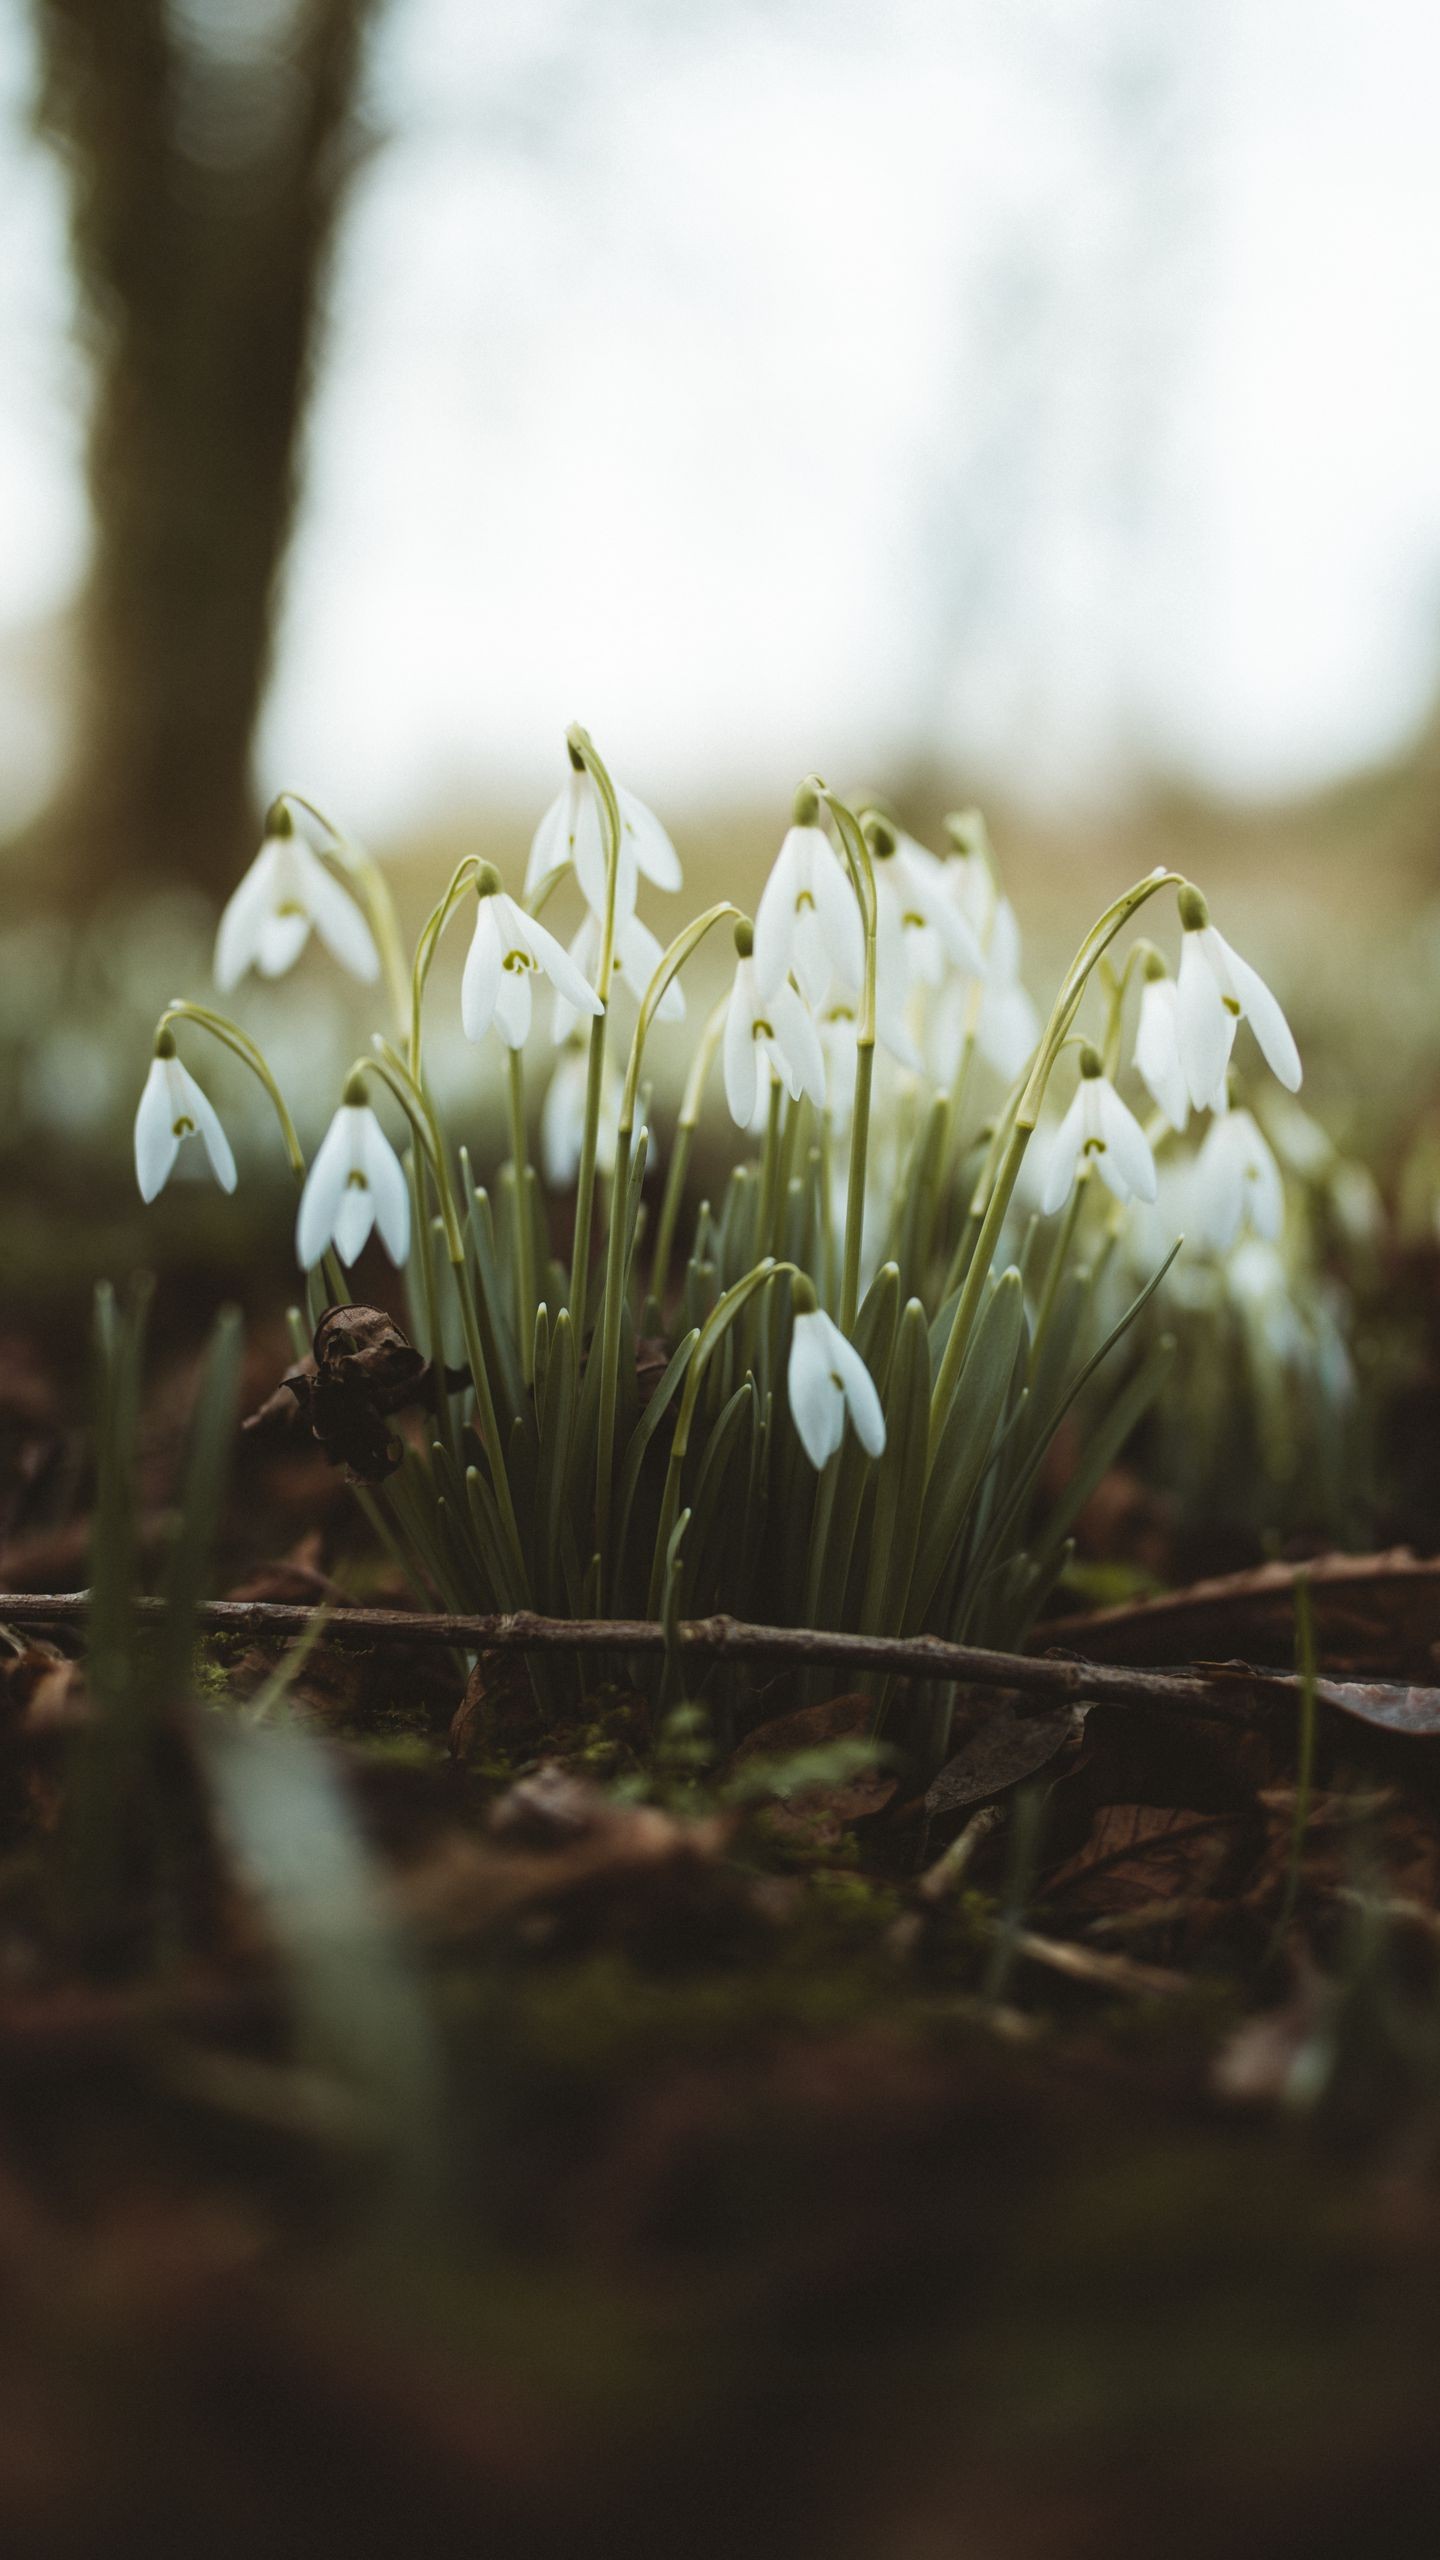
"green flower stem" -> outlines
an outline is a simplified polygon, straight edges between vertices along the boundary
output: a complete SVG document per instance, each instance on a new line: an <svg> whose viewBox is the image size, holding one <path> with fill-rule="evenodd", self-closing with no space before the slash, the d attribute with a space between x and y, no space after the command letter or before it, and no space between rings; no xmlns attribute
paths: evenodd
<svg viewBox="0 0 1440 2560"><path fill-rule="evenodd" d="M728 901L721 901L685 927L666 950L647 987L639 1009L626 1074L617 1129L615 1169L612 1183L600 1354L602 1363L597 1438L596 1510L596 1548L603 1578L606 1570L612 1488L622 1314L625 1291L625 1236L633 1139L645 1043L663 997L683 965L715 924L740 912Z"/></svg>
<svg viewBox="0 0 1440 2560"><path fill-rule="evenodd" d="M729 999L722 998L706 1021L687 1077L665 1186L650 1279L651 1292L662 1307L695 1132L701 1116L705 1083L724 1029Z"/></svg>
<svg viewBox="0 0 1440 2560"><path fill-rule="evenodd" d="M876 1031L877 907L873 863L857 816L815 776L808 785L832 812L860 908L865 940L864 971L860 1017L857 1027L857 1064L843 1251L839 1325L848 1338L857 1315Z"/></svg>
<svg viewBox="0 0 1440 2560"><path fill-rule="evenodd" d="M578 1356L583 1357L599 1124L602 1102L610 991L613 973L615 913L618 879L621 821L613 783L587 732L576 724L567 733L567 746L575 769L589 772L600 799L606 831L606 894L596 988L603 1010L592 1020L589 1044L585 1117L577 1178L576 1213L569 1301Z"/></svg>
<svg viewBox="0 0 1440 2560"><path fill-rule="evenodd" d="M166 1006L157 1023L157 1036L176 1020L191 1022L207 1031L244 1063L258 1079L276 1111L292 1173L303 1183L307 1167L293 1122L276 1079L257 1044L235 1024L207 1007L179 998Z"/></svg>
<svg viewBox="0 0 1440 2560"><path fill-rule="evenodd" d="M439 943L451 915L468 889L473 885L480 866L477 857L465 857L454 871L444 893L428 917L417 942L410 983L407 1058L410 1074L418 1084L422 1077L422 1015L425 990Z"/></svg>
<svg viewBox="0 0 1440 2560"><path fill-rule="evenodd" d="M1061 1282L1068 1262L1081 1211L1090 1190L1089 1164L1080 1167L1056 1235L1037 1313L1029 1360L1029 1375L1033 1380L1052 1320Z"/></svg>
<svg viewBox="0 0 1440 2560"><path fill-rule="evenodd" d="M407 1169L410 1183L415 1252L418 1257L431 1367L432 1402L439 1437L448 1455L458 1463L458 1440L445 1374L446 1365L443 1326L440 1310L429 1207L426 1191L425 1157L418 1143L410 1149Z"/></svg>
<svg viewBox="0 0 1440 2560"><path fill-rule="evenodd" d="M524 1384L532 1384L536 1297L532 1223L530 1214L523 1055L519 1050L509 1049L507 1055L507 1076L512 1162L515 1180L513 1227L516 1300L516 1332Z"/></svg>
<svg viewBox="0 0 1440 2560"><path fill-rule="evenodd" d="M756 1252L761 1255L768 1250L774 1218L780 1151L780 1128L784 1091L779 1078L772 1071L765 1133L762 1146L760 1191L756 1227Z"/></svg>
<svg viewBox="0 0 1440 2560"><path fill-rule="evenodd" d="M681 1480L699 1396L709 1359L727 1330L755 1293L781 1274L794 1274L795 1266L766 1259L724 1293L706 1319L687 1370L667 1470L650 1577L648 1614L657 1617L662 1599L666 1557L678 1514Z"/></svg>
<svg viewBox="0 0 1440 2560"><path fill-rule="evenodd" d="M487 1364L485 1359L464 1244L437 1115L428 1090L412 1081L399 1054L383 1043L379 1057L357 1062L360 1070L380 1077L409 1118L419 1148L424 1150L436 1187L461 1320L466 1354L474 1388L480 1433L490 1464L501 1520L516 1563L518 1589L523 1593L528 1587L524 1556Z"/></svg>
<svg viewBox="0 0 1440 2560"><path fill-rule="evenodd" d="M1014 1121L992 1184L932 1396L929 1458L931 1462L953 1397L970 1336L1028 1143L1039 1114L1049 1074L1069 1033L1090 974L1102 954L1140 908L1164 888L1183 885L1183 875L1159 870L1127 891L1107 909L1083 941L1063 983L1021 1090Z"/></svg>

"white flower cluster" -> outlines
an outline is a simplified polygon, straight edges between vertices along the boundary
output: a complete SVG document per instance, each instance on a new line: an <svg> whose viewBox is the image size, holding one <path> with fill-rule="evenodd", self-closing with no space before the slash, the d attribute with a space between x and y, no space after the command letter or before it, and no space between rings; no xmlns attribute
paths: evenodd
<svg viewBox="0 0 1440 2560"><path fill-rule="evenodd" d="M1020 977L1020 934L974 811L949 820L949 851L938 857L875 810L858 817L805 786L750 923L741 918L721 1040L725 1101L741 1129L763 1128L784 1099L811 1106L830 1142L857 1127L856 1192L863 1209L871 1066L867 1063L863 1131L857 1081L861 1023L872 1023L891 1091L910 1104L927 1080L958 1099L974 1056L1011 1082L1039 1055L1041 1084L1069 1022L1045 1037ZM561 1053L541 1111L542 1162L552 1184L567 1184L582 1162L614 1165L620 1089L615 1057L596 1044L602 1109L597 1130L586 1030L619 991L664 1019L684 1015L684 999L673 977L659 994L660 942L637 913L641 880L667 893L683 885L676 848L651 810L591 767L584 731L574 731L566 783L535 829L521 903L488 862L463 863L439 919L472 886L477 902L459 1002L465 1036L521 1051L532 1028L536 979L552 990L551 1034ZM1192 1110L1215 1115L1193 1174L1204 1234L1222 1251L1248 1226L1264 1239L1279 1233L1283 1193L1274 1160L1250 1112L1229 1106L1228 1071L1239 1023L1247 1019L1272 1070L1292 1092L1300 1083L1300 1058L1278 1001L1212 925L1199 892L1180 885L1182 950L1176 978L1148 951L1133 1065L1160 1118L1148 1133L1117 1091L1099 1048L1082 1047L1079 1082L1040 1170L1039 1207L1053 1215L1092 1171L1119 1201L1156 1201L1155 1135L1185 1132ZM221 916L215 955L216 982L229 989L250 967L271 978L292 967L313 931L341 964L367 983L385 975L402 1017L410 1001L386 899L361 856L300 801L276 802L261 849ZM397 1266L406 1260L424 1175L408 1175L367 1097L366 1076L378 1076L423 1126L416 1019L410 1071L384 1043L356 1070L303 1182L296 1229L298 1259L308 1272L332 1253L352 1265L374 1230ZM235 1185L235 1162L212 1106L176 1055L172 1022L189 1012L264 1068L242 1034L202 1008L175 1006L163 1017L134 1128L141 1194L153 1200L193 1135L225 1189ZM864 1449L878 1455L886 1432L875 1389L845 1332L812 1301L795 1314L788 1384L799 1437L817 1468L836 1452L848 1413ZM567 948L536 911L565 875L577 883L585 913ZM847 1312L853 1318L860 1241L847 1234ZM1107 1047L1117 1052L1125 981L1120 980ZM297 1172L304 1163L277 1095ZM831 1182L845 1174L831 1145Z"/></svg>

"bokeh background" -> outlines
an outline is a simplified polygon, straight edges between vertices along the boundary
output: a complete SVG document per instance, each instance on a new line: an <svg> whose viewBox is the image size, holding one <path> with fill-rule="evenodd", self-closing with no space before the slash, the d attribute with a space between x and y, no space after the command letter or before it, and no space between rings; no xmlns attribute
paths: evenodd
<svg viewBox="0 0 1440 2560"><path fill-rule="evenodd" d="M460 849L518 866L576 717L676 834L697 893L753 898L801 772L885 793L922 835L955 802L983 801L1023 920L1037 995L1105 892L1157 860L1181 860L1287 997L1312 1066L1306 1099L1394 1185L1424 1152L1440 1053L1440 157L1440 18L1413 0L723 0L0 0L0 1243L11 1292L28 1299L197 1241L223 1266L289 1214L262 1116L222 1063L203 1072L241 1138L241 1195L180 1188L143 1219L129 1187L128 1126L158 1005L208 986L208 936L278 786L305 789L384 855L411 917ZM364 1015L313 952L295 978L240 1000L316 1131Z"/></svg>

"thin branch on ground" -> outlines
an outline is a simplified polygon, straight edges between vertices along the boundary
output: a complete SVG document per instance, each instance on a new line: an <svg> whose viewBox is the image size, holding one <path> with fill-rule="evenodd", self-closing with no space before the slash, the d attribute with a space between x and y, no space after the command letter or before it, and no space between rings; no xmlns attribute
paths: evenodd
<svg viewBox="0 0 1440 2560"><path fill-rule="evenodd" d="M1176 1670L1096 1663L1065 1655L1015 1655L925 1635L901 1637L752 1624L719 1614L679 1624L674 1636L680 1651L717 1659L804 1666L1000 1688L1039 1700L1161 1706L1241 1721L1251 1712L1242 1692L1248 1685L1287 1694L1299 1691L1296 1675L1241 1664ZM324 1614L324 1640L365 1644L403 1643L471 1652L661 1654L666 1648L666 1631L657 1621L558 1619L524 1611L474 1616L337 1606ZM205 1633L253 1640L298 1636L313 1629L317 1612L313 1604L219 1599L200 1608L197 1625ZM65 1594L0 1594L0 1624L58 1627L85 1619L90 1597L84 1591ZM142 1620L163 1615L163 1601L143 1597L134 1604Z"/></svg>

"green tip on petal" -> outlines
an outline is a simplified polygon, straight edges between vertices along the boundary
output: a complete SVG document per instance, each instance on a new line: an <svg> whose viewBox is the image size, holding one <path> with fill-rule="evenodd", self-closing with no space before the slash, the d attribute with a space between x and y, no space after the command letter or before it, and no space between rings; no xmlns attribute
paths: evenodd
<svg viewBox="0 0 1440 2560"><path fill-rule="evenodd" d="M1103 1061L1099 1051L1090 1042L1082 1046L1080 1057L1080 1071L1082 1078L1095 1079L1103 1075Z"/></svg>
<svg viewBox="0 0 1440 2560"><path fill-rule="evenodd" d="M748 959L752 956L754 947L754 927L750 918L741 916L736 922L734 928L734 941L737 954L741 959Z"/></svg>
<svg viewBox="0 0 1440 2560"><path fill-rule="evenodd" d="M888 860L897 851L897 839L894 830L885 818L878 816L871 816L866 820L865 833L872 855L878 860Z"/></svg>
<svg viewBox="0 0 1440 2560"><path fill-rule="evenodd" d="M793 803L793 821L797 826L808 827L816 825L819 814L819 799L813 788L806 783L796 791Z"/></svg>
<svg viewBox="0 0 1440 2560"><path fill-rule="evenodd" d="M577 773L585 771L585 758L577 742L576 733L567 734L567 752L572 769Z"/></svg>
<svg viewBox="0 0 1440 2560"><path fill-rule="evenodd" d="M1207 903L1202 893L1192 884L1187 882L1179 889L1177 902L1181 925L1187 931L1203 930L1209 923L1209 912Z"/></svg>
<svg viewBox="0 0 1440 2560"><path fill-rule="evenodd" d="M814 1313L818 1311L818 1296L812 1281L804 1273L796 1273L792 1280L792 1305L795 1316Z"/></svg>
<svg viewBox="0 0 1440 2560"><path fill-rule="evenodd" d="M1144 978L1147 983L1152 983L1165 978L1168 974L1167 965L1162 953L1153 947L1146 952L1144 964Z"/></svg>
<svg viewBox="0 0 1440 2560"><path fill-rule="evenodd" d="M367 1095L364 1071L357 1067L348 1077L343 1092L343 1104L349 1107L364 1107L367 1101Z"/></svg>
<svg viewBox="0 0 1440 2560"><path fill-rule="evenodd" d="M502 889L501 875L495 865L487 861L480 864L477 870L475 884L478 898L482 900L499 894Z"/></svg>
<svg viewBox="0 0 1440 2560"><path fill-rule="evenodd" d="M166 1060L173 1059L177 1053L177 1044L173 1033L167 1025L157 1031L154 1043L154 1055L157 1059Z"/></svg>
<svg viewBox="0 0 1440 2560"><path fill-rule="evenodd" d="M264 831L267 838L290 838L295 831L293 818L284 794L276 797L271 803L265 819Z"/></svg>

